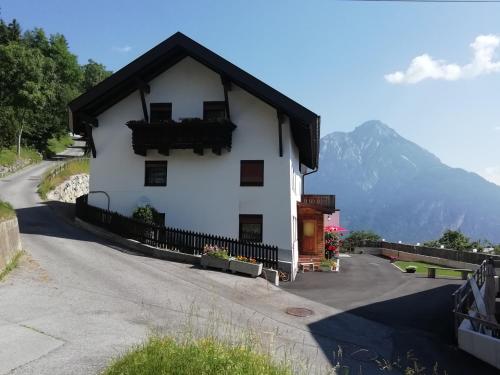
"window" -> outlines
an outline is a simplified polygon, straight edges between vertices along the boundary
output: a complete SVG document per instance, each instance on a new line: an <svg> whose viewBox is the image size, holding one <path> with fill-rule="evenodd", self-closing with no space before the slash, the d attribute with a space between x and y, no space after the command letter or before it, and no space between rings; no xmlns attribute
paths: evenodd
<svg viewBox="0 0 500 375"><path fill-rule="evenodd" d="M226 117L225 106L225 102L223 101L210 101L208 102L204 102L203 105L203 116L204 120L214 120L225 119Z"/></svg>
<svg viewBox="0 0 500 375"><path fill-rule="evenodd" d="M172 103L150 103L150 122L163 122L170 121L172 118Z"/></svg>
<svg viewBox="0 0 500 375"><path fill-rule="evenodd" d="M167 186L167 161L145 161L145 186Z"/></svg>
<svg viewBox="0 0 500 375"><path fill-rule="evenodd" d="M264 186L264 160L241 160L240 177L240 186Z"/></svg>
<svg viewBox="0 0 500 375"><path fill-rule="evenodd" d="M262 229L263 215L239 215L239 239L244 241L257 242L262 242Z"/></svg>
<svg viewBox="0 0 500 375"><path fill-rule="evenodd" d="M156 225L161 226L165 226L165 213L155 212L153 214L153 220Z"/></svg>

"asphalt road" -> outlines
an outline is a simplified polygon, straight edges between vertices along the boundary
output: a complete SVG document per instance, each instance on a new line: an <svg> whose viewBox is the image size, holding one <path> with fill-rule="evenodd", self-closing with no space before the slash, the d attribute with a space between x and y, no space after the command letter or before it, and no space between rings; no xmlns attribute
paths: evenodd
<svg viewBox="0 0 500 375"><path fill-rule="evenodd" d="M194 330L213 331L220 335L238 334L254 328L263 342L276 348L276 356L287 355L297 361L309 360L308 366L323 366L333 362L333 352L340 344L344 349L344 363L356 368L363 367L363 374L378 373L374 364L352 354L364 348L383 357L390 357L394 351L391 328L387 326L287 292L270 285L263 279L252 279L219 272L202 270L189 265L148 258L124 250L75 227L61 218L49 207L39 201L35 191L41 175L53 163L46 161L0 180L0 196L13 204L17 211L23 243L28 255L0 286L0 374L98 374L111 359L143 340L152 333L176 334L186 324ZM305 307L315 311L313 316L302 318L285 314L287 307Z"/></svg>
<svg viewBox="0 0 500 375"><path fill-rule="evenodd" d="M387 326L392 329L391 337L394 344L393 360L398 357L405 358L410 350L428 370L436 363L449 374L498 374L499 371L456 348L454 342L452 309L453 305L452 294L463 281L450 279L430 279L421 275L403 273L395 268L387 259L367 254L355 254L350 258L341 258L341 273L308 273L300 274L295 282L283 287L290 292L311 299Z"/></svg>

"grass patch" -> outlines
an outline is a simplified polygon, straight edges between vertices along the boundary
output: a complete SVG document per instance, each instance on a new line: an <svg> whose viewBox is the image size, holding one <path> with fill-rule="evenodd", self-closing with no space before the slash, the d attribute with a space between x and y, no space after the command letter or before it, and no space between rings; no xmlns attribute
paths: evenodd
<svg viewBox="0 0 500 375"><path fill-rule="evenodd" d="M50 170L44 174L40 183L38 187L37 192L44 201L46 198L48 193L62 183L70 178L71 176L79 174L89 174L89 159L75 159L58 166Z"/></svg>
<svg viewBox="0 0 500 375"><path fill-rule="evenodd" d="M0 222L4 220L7 220L12 218L16 216L15 211L12 206L8 202L2 201L0 199Z"/></svg>
<svg viewBox="0 0 500 375"><path fill-rule="evenodd" d="M20 158L18 158L16 148L12 147L7 149L0 149L0 165L8 167L14 165L18 159L30 160L32 163L41 161L42 157L35 149L21 147Z"/></svg>
<svg viewBox="0 0 500 375"><path fill-rule="evenodd" d="M7 264L5 268L0 272L0 281L1 281L13 270L17 267L20 259L24 253L24 251L17 251L12 258Z"/></svg>
<svg viewBox="0 0 500 375"><path fill-rule="evenodd" d="M283 364L276 364L269 355L256 352L249 345L231 345L215 338L190 339L180 342L168 337L152 337L144 344L132 350L116 360L104 371L102 375L122 375L126 374L143 375L156 375L169 374L184 375L213 374L258 375L262 374L277 375L292 375L291 369Z"/></svg>
<svg viewBox="0 0 500 375"><path fill-rule="evenodd" d="M63 151L74 144L73 139L67 134L59 138L52 138L48 140L47 145L47 151L48 155L52 156L57 154Z"/></svg>
<svg viewBox="0 0 500 375"><path fill-rule="evenodd" d="M423 262L407 261L399 261L399 260L394 263L404 272L407 266L412 266L416 267L416 273L427 274L427 268L432 266L443 267L440 266ZM441 270L437 269L436 272L436 276L440 276L461 277L461 273L450 269L445 269Z"/></svg>

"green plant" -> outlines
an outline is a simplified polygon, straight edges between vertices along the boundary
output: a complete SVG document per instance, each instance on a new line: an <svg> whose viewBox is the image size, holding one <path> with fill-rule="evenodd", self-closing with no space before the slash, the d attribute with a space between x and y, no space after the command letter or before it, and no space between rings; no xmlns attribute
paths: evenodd
<svg viewBox="0 0 500 375"><path fill-rule="evenodd" d="M47 141L47 148L46 153L50 156L52 156L63 151L74 143L70 136L66 134L58 138L56 137L52 138Z"/></svg>
<svg viewBox="0 0 500 375"><path fill-rule="evenodd" d="M350 233L348 237L344 241L342 247L343 251L352 252L356 246L360 245L362 241L380 241L381 237L376 233L372 231L368 230L368 231L361 230L359 231L354 231Z"/></svg>
<svg viewBox="0 0 500 375"><path fill-rule="evenodd" d="M138 206L134 211L132 217L137 220L144 222L148 224L155 224L155 216L158 212L155 208L148 204L144 206Z"/></svg>
<svg viewBox="0 0 500 375"><path fill-rule="evenodd" d="M11 259L6 265L4 269L0 271L0 281L2 281L11 271L17 267L20 259L24 253L24 251L17 251Z"/></svg>
<svg viewBox="0 0 500 375"><path fill-rule="evenodd" d="M218 258L227 260L230 258L228 250L224 248L219 247L216 245L206 245L205 244L203 253L206 255Z"/></svg>
<svg viewBox="0 0 500 375"><path fill-rule="evenodd" d="M415 273L417 269L417 267L415 266L408 266L405 268L407 273Z"/></svg>
<svg viewBox="0 0 500 375"><path fill-rule="evenodd" d="M145 343L135 348L116 360L104 371L102 375L118 375L127 374L146 375L169 374L185 375L204 374L221 374L250 375L266 374L271 375L291 375L292 371L284 364L276 364L268 354L258 352L250 345L244 343L232 344L213 337L177 341L170 337L152 337Z"/></svg>
<svg viewBox="0 0 500 375"><path fill-rule="evenodd" d="M15 215L15 211L10 203L4 201L0 201L0 221L9 219L14 217Z"/></svg>
<svg viewBox="0 0 500 375"><path fill-rule="evenodd" d="M327 267L332 268L336 267L336 261L332 259L327 259L325 258L320 261L320 267Z"/></svg>

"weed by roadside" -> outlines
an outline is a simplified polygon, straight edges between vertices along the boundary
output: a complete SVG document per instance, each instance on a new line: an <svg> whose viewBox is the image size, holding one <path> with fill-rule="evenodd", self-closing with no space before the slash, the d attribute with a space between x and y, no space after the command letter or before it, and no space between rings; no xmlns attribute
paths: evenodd
<svg viewBox="0 0 500 375"><path fill-rule="evenodd" d="M25 252L21 250L22 251L17 251L12 258L6 265L4 269L0 272L0 282L13 270L17 267L21 258L24 254Z"/></svg>
<svg viewBox="0 0 500 375"><path fill-rule="evenodd" d="M7 220L12 218L16 215L14 210L10 203L3 201L0 200L0 221Z"/></svg>

